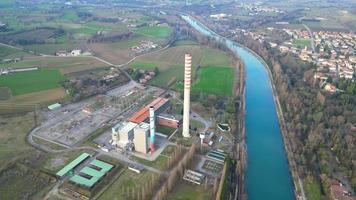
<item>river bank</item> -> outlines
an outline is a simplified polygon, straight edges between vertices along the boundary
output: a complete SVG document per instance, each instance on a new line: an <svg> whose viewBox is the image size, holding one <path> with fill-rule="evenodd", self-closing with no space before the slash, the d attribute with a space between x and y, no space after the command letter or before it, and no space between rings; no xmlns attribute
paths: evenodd
<svg viewBox="0 0 356 200"><path fill-rule="evenodd" d="M279 101L279 97L276 90L272 73L269 67L265 61L256 53L247 47L239 43L233 42L226 38L220 36L200 22L196 20L193 22L207 30L199 30L202 32L209 35L210 33L214 37L218 38L218 39L222 38L221 42L225 42L225 43L229 48L233 48L235 45L245 50L255 56L264 67L266 68L269 79L269 83L272 90L273 101L275 105L277 116L283 143L284 153L287 157L288 167L289 174L291 175L293 184L291 183L293 187L295 197L303 197L303 186L300 184L301 182L296 170L296 166L294 162L293 155L290 146L290 142L289 140L285 123L281 106Z"/></svg>

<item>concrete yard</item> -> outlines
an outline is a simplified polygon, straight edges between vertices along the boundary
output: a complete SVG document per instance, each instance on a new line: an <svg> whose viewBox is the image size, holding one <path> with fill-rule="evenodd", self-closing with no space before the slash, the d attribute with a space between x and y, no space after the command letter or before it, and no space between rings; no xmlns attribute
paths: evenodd
<svg viewBox="0 0 356 200"><path fill-rule="evenodd" d="M108 92L107 95L99 95L83 101L66 105L56 110L51 111L47 110L42 110L41 114L46 120L32 132L33 136L58 145L68 148L80 143L98 129L110 122L115 123L121 116L121 118L140 108L144 105L152 98L152 94L157 94L162 93L162 90L157 88L151 87L144 89L135 87L137 86L131 82L123 86L114 89ZM92 108L89 113L82 110L88 107Z"/></svg>

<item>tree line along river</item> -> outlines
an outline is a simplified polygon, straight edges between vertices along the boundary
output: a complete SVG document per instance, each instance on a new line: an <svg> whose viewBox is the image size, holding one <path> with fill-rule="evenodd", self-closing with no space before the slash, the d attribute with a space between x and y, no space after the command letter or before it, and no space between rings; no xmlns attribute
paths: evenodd
<svg viewBox="0 0 356 200"><path fill-rule="evenodd" d="M215 33L192 17L184 15L180 16L196 30L205 35L213 38L225 44L228 48L242 59L245 65L246 77L246 139L248 159L247 158L246 182L247 194L249 200L291 200L295 199L292 180L289 171L288 161L285 151L277 114L276 107L274 101L273 92L269 75L265 65L261 62L257 56L235 42L224 38Z"/></svg>

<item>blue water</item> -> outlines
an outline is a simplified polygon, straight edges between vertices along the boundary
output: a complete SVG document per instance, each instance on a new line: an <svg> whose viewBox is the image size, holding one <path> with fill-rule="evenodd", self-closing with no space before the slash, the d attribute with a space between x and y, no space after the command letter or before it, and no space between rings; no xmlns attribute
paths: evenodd
<svg viewBox="0 0 356 200"><path fill-rule="evenodd" d="M246 176L247 180L246 184L248 197L249 200L291 200L295 199L293 190L293 186L289 170L281 134L275 105L274 103L273 94L267 70L261 61L256 56L240 46L236 43L230 40L224 39L219 36L194 19L187 16L182 16L190 25L203 34L213 37L224 43L244 61L246 70L246 138L248 158L247 172Z"/></svg>

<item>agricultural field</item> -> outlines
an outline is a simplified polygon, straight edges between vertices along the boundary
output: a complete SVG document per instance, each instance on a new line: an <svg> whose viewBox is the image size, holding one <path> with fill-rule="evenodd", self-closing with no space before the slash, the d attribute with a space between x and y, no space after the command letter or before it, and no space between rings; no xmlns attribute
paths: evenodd
<svg viewBox="0 0 356 200"><path fill-rule="evenodd" d="M0 60L6 59L10 59L19 58L27 56L31 56L31 54L29 54L23 51L16 49L1 45L0 46Z"/></svg>
<svg viewBox="0 0 356 200"><path fill-rule="evenodd" d="M90 48L94 53L97 56L115 64L121 64L125 63L129 61L136 56L134 51L131 50L131 48L140 44L141 42L146 41L151 41L157 44L162 46L166 44L166 39L162 38L152 38L148 36L135 33L132 37L132 38L125 40L117 42L107 43L98 43L88 44L88 48Z"/></svg>
<svg viewBox="0 0 356 200"><path fill-rule="evenodd" d="M5 76L0 76L0 85L10 88L12 96L16 96L36 92L53 89L61 86L58 84L66 78L57 70L51 70L47 69L45 70L38 70L26 72L17 73Z"/></svg>
<svg viewBox="0 0 356 200"><path fill-rule="evenodd" d="M214 94L220 96L230 96L232 95L234 80L234 70L233 68L225 67L212 67L208 66L210 67L202 67L199 71L198 77L195 83L193 84L192 89L193 92L200 92Z"/></svg>
<svg viewBox="0 0 356 200"><path fill-rule="evenodd" d="M17 104L30 104L35 105L33 104L48 105L69 98L66 92L63 88L54 88L56 89L52 89L38 92L34 92L26 94L16 96L12 97L11 98L4 101L1 101L0 103Z"/></svg>
<svg viewBox="0 0 356 200"><path fill-rule="evenodd" d="M306 10L303 11L303 15L307 17L321 18L321 22L305 22L313 31L313 29L318 30L322 29L333 30L355 30L356 28L356 24L354 23L356 19L356 15L349 11L336 8L315 6L317 7L311 7L310 9ZM329 14L332 13L332 15Z"/></svg>
<svg viewBox="0 0 356 200"><path fill-rule="evenodd" d="M155 38L165 38L169 37L172 33L172 29L170 27L166 26L155 26L153 27L142 27L138 29L137 28L134 32L147 36Z"/></svg>
<svg viewBox="0 0 356 200"><path fill-rule="evenodd" d="M166 87L172 80L183 81L184 57L185 53L189 52L193 55L192 68L192 76L195 77L197 66L233 66L232 59L225 53L221 51L198 45L178 45L159 52L144 56L140 57L130 64L131 68L138 69L153 70L156 66L159 70L159 75L152 80L149 84Z"/></svg>
<svg viewBox="0 0 356 200"><path fill-rule="evenodd" d="M0 69L1 67L14 68L30 68L28 67L50 68L59 69L61 73L65 75L68 74L82 71L94 69L99 68L105 68L109 67L108 64L102 62L90 57L36 57L34 58L30 58L14 63L4 64L0 64Z"/></svg>

